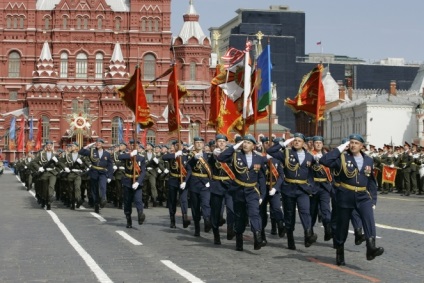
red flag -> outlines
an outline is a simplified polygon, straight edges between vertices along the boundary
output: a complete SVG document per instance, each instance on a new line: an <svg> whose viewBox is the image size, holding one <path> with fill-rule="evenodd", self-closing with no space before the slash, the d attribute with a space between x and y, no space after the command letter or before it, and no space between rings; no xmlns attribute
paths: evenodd
<svg viewBox="0 0 424 283"><path fill-rule="evenodd" d="M38 125L37 129L38 128L36 140L35 149L37 151L41 149L42 139L42 130L43 132L42 125L42 120L41 116L38 120Z"/></svg>
<svg viewBox="0 0 424 283"><path fill-rule="evenodd" d="M17 151L24 151L24 147L25 123L25 119L26 118L22 117L20 123L20 128L17 141Z"/></svg>
<svg viewBox="0 0 424 283"><path fill-rule="evenodd" d="M124 101L125 105L134 113L135 117L135 122L139 124L141 128L150 128L154 123L151 117L150 113L150 109L148 105L144 89L141 83L141 72L139 67L136 67L135 72L128 83L124 86L118 90L120 98Z"/></svg>
<svg viewBox="0 0 424 283"><path fill-rule="evenodd" d="M397 168L396 167L392 167L385 165L383 165L382 180L382 184L387 183L394 185L395 183L396 176L397 172Z"/></svg>
<svg viewBox="0 0 424 283"><path fill-rule="evenodd" d="M313 70L303 77L302 81L300 85L298 93L294 100L287 98L284 103L289 107L295 112L302 111L309 115L315 120L321 121L320 120L324 119L325 101L325 95L324 88L322 82L322 72L324 68L320 63Z"/></svg>
<svg viewBox="0 0 424 283"><path fill-rule="evenodd" d="M179 100L188 93L185 88L179 86L178 83L176 70L176 64L173 65L173 70L169 79L167 92L168 94L168 117L167 115L169 132L173 132L180 129L180 119Z"/></svg>

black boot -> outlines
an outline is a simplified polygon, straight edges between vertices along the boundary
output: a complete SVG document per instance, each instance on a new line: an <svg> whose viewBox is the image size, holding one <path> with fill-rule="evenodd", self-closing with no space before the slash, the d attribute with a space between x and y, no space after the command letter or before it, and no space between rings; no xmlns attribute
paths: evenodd
<svg viewBox="0 0 424 283"><path fill-rule="evenodd" d="M200 223L199 221L195 221L194 223L195 225L195 229L194 236L199 237L200 235Z"/></svg>
<svg viewBox="0 0 424 283"><path fill-rule="evenodd" d="M132 221L131 216L127 215L126 217L127 223L126 228L132 228Z"/></svg>
<svg viewBox="0 0 424 283"><path fill-rule="evenodd" d="M236 250L239 251L243 251L243 234L236 234Z"/></svg>
<svg viewBox="0 0 424 283"><path fill-rule="evenodd" d="M183 214L183 227L186 228L191 224L190 219L189 221L188 216L187 214Z"/></svg>
<svg viewBox="0 0 424 283"><path fill-rule="evenodd" d="M99 213L100 209L99 204L95 204L94 206L95 210L95 213Z"/></svg>
<svg viewBox="0 0 424 283"><path fill-rule="evenodd" d="M84 200L81 199L77 200L76 207L76 208L80 208L80 207L83 203L83 201Z"/></svg>
<svg viewBox="0 0 424 283"><path fill-rule="evenodd" d="M51 205L49 202L46 206L46 210L51 210Z"/></svg>
<svg viewBox="0 0 424 283"><path fill-rule="evenodd" d="M324 225L324 229L325 233L324 237L324 241L328 241L333 238L332 234L331 225L332 224L328 223Z"/></svg>
<svg viewBox="0 0 424 283"><path fill-rule="evenodd" d="M215 229L214 227L213 231L214 237L214 244L217 245L221 245L220 236L219 229Z"/></svg>
<svg viewBox="0 0 424 283"><path fill-rule="evenodd" d="M366 240L366 244L367 248L366 255L367 260L372 260L377 256L379 256L383 254L384 252L384 248L375 246L375 237L372 237Z"/></svg>
<svg viewBox="0 0 424 283"><path fill-rule="evenodd" d="M277 235L277 224L275 219L273 218L271 218L271 235Z"/></svg>
<svg viewBox="0 0 424 283"><path fill-rule="evenodd" d="M220 218L219 225L220 227L224 225L226 223L226 219L224 218L223 218L222 214Z"/></svg>
<svg viewBox="0 0 424 283"><path fill-rule="evenodd" d="M171 228L176 228L176 224L175 215L171 215L173 216L170 216L170 222L171 220L170 227Z"/></svg>
<svg viewBox="0 0 424 283"><path fill-rule="evenodd" d="M235 234L234 230L232 225L228 225L227 223L227 240L232 240L234 238Z"/></svg>
<svg viewBox="0 0 424 283"><path fill-rule="evenodd" d="M209 219L210 218L205 218L204 221L204 230L206 233L210 232L211 228L212 228L211 223Z"/></svg>
<svg viewBox="0 0 424 283"><path fill-rule="evenodd" d="M142 225L144 222L146 217L144 213L142 212L138 212L138 221L139 225Z"/></svg>
<svg viewBox="0 0 424 283"><path fill-rule="evenodd" d="M262 246L266 246L267 242L266 238L265 231L263 228L261 231L262 244L263 242Z"/></svg>
<svg viewBox="0 0 424 283"><path fill-rule="evenodd" d="M363 242L365 241L365 236L362 232L362 228L358 228L354 230L355 240L355 245L359 245Z"/></svg>
<svg viewBox="0 0 424 283"><path fill-rule="evenodd" d="M296 248L294 238L293 231L289 231L288 229L287 233L288 245L288 249L292 250L296 250Z"/></svg>
<svg viewBox="0 0 424 283"><path fill-rule="evenodd" d="M261 232L259 231L255 231L254 234L254 250L260 250L263 245L262 237L261 236Z"/></svg>
<svg viewBox="0 0 424 283"><path fill-rule="evenodd" d="M344 252L344 246L338 246L336 249L336 263L338 266L343 265L343 266L345 265Z"/></svg>
<svg viewBox="0 0 424 283"><path fill-rule="evenodd" d="M312 229L306 229L304 233L304 241L305 247L309 247L314 243L315 243L317 239L317 235L315 233L314 234Z"/></svg>
<svg viewBox="0 0 424 283"><path fill-rule="evenodd" d="M278 234L280 238L283 238L284 237L286 233L286 229L284 223L283 219L282 221L281 219L280 222L279 220L277 224L278 226Z"/></svg>

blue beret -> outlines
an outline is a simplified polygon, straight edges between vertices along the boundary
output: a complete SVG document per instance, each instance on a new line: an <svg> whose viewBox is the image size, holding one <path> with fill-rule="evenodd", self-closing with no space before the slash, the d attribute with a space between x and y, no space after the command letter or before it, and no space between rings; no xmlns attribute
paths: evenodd
<svg viewBox="0 0 424 283"><path fill-rule="evenodd" d="M171 144L174 145L178 143L183 144L183 143L181 140L180 142L177 140L173 140L172 139Z"/></svg>
<svg viewBox="0 0 424 283"><path fill-rule="evenodd" d="M306 140L305 136L301 133L295 133L294 136L294 138L300 138L304 140L305 142Z"/></svg>
<svg viewBox="0 0 424 283"><path fill-rule="evenodd" d="M273 143L277 144L278 143L281 141L283 141L284 143L285 139L283 138L274 138L273 141Z"/></svg>
<svg viewBox="0 0 424 283"><path fill-rule="evenodd" d="M159 145L155 145L155 147L162 148L162 146L158 144Z"/></svg>
<svg viewBox="0 0 424 283"><path fill-rule="evenodd" d="M149 142L146 144L149 145L154 148L155 146L153 143Z"/></svg>
<svg viewBox="0 0 424 283"><path fill-rule="evenodd" d="M79 143L78 142L74 142L70 145L73 145L79 147Z"/></svg>
<svg viewBox="0 0 424 283"><path fill-rule="evenodd" d="M127 144L123 141L119 143L119 145L123 145L127 146ZM131 144L131 141L130 142Z"/></svg>
<svg viewBox="0 0 424 283"><path fill-rule="evenodd" d="M46 146L48 144L53 144L53 142L51 141L47 141L45 142Z"/></svg>
<svg viewBox="0 0 424 283"><path fill-rule="evenodd" d="M193 138L194 142L199 141L203 141L204 143L204 139L198 136L196 136L195 138L194 136L194 140Z"/></svg>
<svg viewBox="0 0 424 283"><path fill-rule="evenodd" d="M269 140L269 138L265 136L262 136L260 139L260 141L264 143L264 142L268 142Z"/></svg>
<svg viewBox="0 0 424 283"><path fill-rule="evenodd" d="M235 143L237 143L241 141L242 139L242 137L240 136L236 136L235 139Z"/></svg>
<svg viewBox="0 0 424 283"><path fill-rule="evenodd" d="M349 136L349 140L353 139L358 141L362 143L363 143L365 142L362 136L358 134L352 134Z"/></svg>
<svg viewBox="0 0 424 283"><path fill-rule="evenodd" d="M322 136L315 136L311 139L315 142L316 141L322 141L323 143L324 139Z"/></svg>
<svg viewBox="0 0 424 283"><path fill-rule="evenodd" d="M74 143L69 143L71 144L67 144L67 147L71 147Z"/></svg>
<svg viewBox="0 0 424 283"><path fill-rule="evenodd" d="M225 135L221 134L217 134L219 135L216 135L216 139L214 140L225 139L223 140L228 141L228 139Z"/></svg>
<svg viewBox="0 0 424 283"><path fill-rule="evenodd" d="M254 135L249 134L247 136L246 134L243 138L243 140L249 141L255 144L256 144L256 139L252 136Z"/></svg>
<svg viewBox="0 0 424 283"><path fill-rule="evenodd" d="M98 142L105 143L103 139L99 138L95 141Z"/></svg>
<svg viewBox="0 0 424 283"><path fill-rule="evenodd" d="M313 141L313 137L307 137L304 139L307 143L309 141Z"/></svg>

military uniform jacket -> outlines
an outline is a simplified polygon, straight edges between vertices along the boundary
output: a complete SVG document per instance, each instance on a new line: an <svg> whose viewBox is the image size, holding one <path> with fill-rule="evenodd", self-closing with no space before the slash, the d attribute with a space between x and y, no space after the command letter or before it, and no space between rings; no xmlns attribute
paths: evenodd
<svg viewBox="0 0 424 283"><path fill-rule="evenodd" d="M78 154L74 162L72 153L66 153L65 156L59 159L60 166L63 168L67 167L69 168L71 172L69 173L81 175L83 173L87 166L84 162L84 158L82 155ZM81 164L76 160L80 159L81 163Z"/></svg>
<svg viewBox="0 0 424 283"><path fill-rule="evenodd" d="M322 156L319 162L327 167L334 168L336 174L338 175L337 180L340 184L336 193L336 198L339 206L346 208L354 208L357 202L371 199L372 203L376 205L377 197L377 183L374 174L374 166L372 158L362 153L363 159L363 167L359 169L353 155L349 151L343 154L342 155L337 148ZM366 188L365 192L351 190L355 188ZM350 189L346 188L346 185L350 187Z"/></svg>
<svg viewBox="0 0 424 283"><path fill-rule="evenodd" d="M238 188L247 189L254 189L258 190L260 198L264 199L266 194L265 165L264 158L252 151L252 163L249 168L248 165L245 153L242 151L235 151L232 145L217 156L217 160L221 162L225 162L231 164L236 178L234 185L234 189L240 189Z"/></svg>
<svg viewBox="0 0 424 283"><path fill-rule="evenodd" d="M180 162L184 168L187 163L187 155L184 155L177 157L182 161L178 162L177 161L175 157L175 153L167 153L162 156L162 160L165 161L169 162L170 168L168 185L175 187L179 187L181 177ZM183 176L183 181L185 177L186 176ZM185 167L183 170L186 171Z"/></svg>
<svg viewBox="0 0 424 283"><path fill-rule="evenodd" d="M133 157L131 157L129 153L123 153L118 156L119 161L123 161L125 169L124 171L124 175L121 181L121 182L123 186L131 188L133 183L133 175L134 171L133 162ZM140 169L140 173L135 175L135 179L141 186L143 182L146 174L146 164L144 156L138 154L134 157L136 157L136 161Z"/></svg>
<svg viewBox="0 0 424 283"><path fill-rule="evenodd" d="M279 143L274 145L267 150L268 154L281 161L284 167L284 181L282 185L282 193L290 197L295 197L300 190L309 195L314 194L316 189L313 177L313 173L312 166L316 163L312 155L304 149L305 154L305 158L301 164L299 161L298 154L296 150L286 148L281 152L282 147Z"/></svg>
<svg viewBox="0 0 424 283"><path fill-rule="evenodd" d="M316 189L317 191L321 189L323 189L330 193L333 193L333 177L331 173L329 168L322 165L318 163L316 163L312 165L312 167Z"/></svg>
<svg viewBox="0 0 424 283"><path fill-rule="evenodd" d="M266 172L266 183L267 187L269 190L273 188L275 188L277 192L281 193L282 183L283 185L284 179L284 167L282 163L278 159L274 158L266 159L268 158L264 157Z"/></svg>
<svg viewBox="0 0 424 283"><path fill-rule="evenodd" d="M413 157L410 155L410 151L406 152L405 152L398 156L398 167L402 168L402 172L406 173L410 173L411 171L411 165L413 161Z"/></svg>
<svg viewBox="0 0 424 283"><path fill-rule="evenodd" d="M113 165L112 158L109 152L104 149L103 148L103 153L101 158L99 158L99 154L97 148L93 148L89 149L82 148L78 153L84 156L88 156L92 164L89 171L90 178L96 179L99 175L106 175L108 179L109 178L111 179L113 175Z"/></svg>
<svg viewBox="0 0 424 283"><path fill-rule="evenodd" d="M225 195L226 192L230 189L234 182L227 173L222 167L222 163L218 161L215 155L211 153L209 158L208 163L212 171L211 193L218 195ZM232 170L231 166L229 169Z"/></svg>
<svg viewBox="0 0 424 283"><path fill-rule="evenodd" d="M116 169L114 173L114 179L116 180L120 180L124 177L125 173L125 163L123 160L119 160L119 155L126 153L127 152L121 151L115 151L113 155L113 163L115 164L116 168Z"/></svg>
<svg viewBox="0 0 424 283"><path fill-rule="evenodd" d="M48 160L47 153L46 151L42 151L36 156L32 162L33 165L34 163L34 168L33 166L34 171L38 171L39 168L42 167L46 170L43 174L48 173L55 175L59 174L60 168L58 168L56 163L53 159L53 157L55 157L59 160L58 156L52 152L51 158L52 159Z"/></svg>
<svg viewBox="0 0 424 283"><path fill-rule="evenodd" d="M163 172L164 170L162 158L160 155L156 155L153 151L150 159L149 159L147 151L146 153L145 151L142 155L145 159L147 171L148 173L153 175L157 177L158 173L157 169L159 169ZM157 161L157 162L155 161L156 159Z"/></svg>
<svg viewBox="0 0 424 283"><path fill-rule="evenodd" d="M191 153L188 159L187 163L185 167L187 171L187 175L185 178L185 182L187 183L189 190L195 192L199 192L206 187L210 187L212 179L212 172L210 167L207 161L211 156L203 151L202 157L198 159L199 158L194 157L194 153Z"/></svg>

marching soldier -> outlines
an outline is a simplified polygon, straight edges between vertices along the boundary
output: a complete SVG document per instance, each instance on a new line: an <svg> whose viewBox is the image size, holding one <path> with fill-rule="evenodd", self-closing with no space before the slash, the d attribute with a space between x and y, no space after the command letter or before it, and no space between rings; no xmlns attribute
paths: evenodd
<svg viewBox="0 0 424 283"><path fill-rule="evenodd" d="M190 154L186 167L187 171L187 175L184 181L180 186L181 189L188 188L190 197L192 216L195 226L195 231L194 236L200 236L200 228L201 212L204 220L204 231L207 233L212 228L210 220L210 184L212 176L212 172L207 162L211 156L204 152L203 153L204 143L204 139L200 137L194 137L194 149Z"/></svg>
<svg viewBox="0 0 424 283"><path fill-rule="evenodd" d="M381 169L382 173L384 171L383 168L384 166L388 166L392 168L395 167L396 158L393 152L393 147L389 146L386 146L387 150L381 157ZM393 183L388 182L384 182L382 185L382 190L381 194L387 194L393 190Z"/></svg>
<svg viewBox="0 0 424 283"><path fill-rule="evenodd" d="M183 146L181 142L175 140L171 142L173 149L174 153L168 153L162 156L162 158L165 162L169 162L170 168L169 178L168 183L168 206L170 218L170 228L176 228L176 222L175 218L177 203L178 199L177 194L179 195L182 217L183 217L183 227L186 228L191 224L187 214L188 209L187 192L184 185L182 189L181 184L186 176L187 172L185 168L185 164L187 163L187 155L184 155L182 151Z"/></svg>
<svg viewBox="0 0 424 283"><path fill-rule="evenodd" d="M112 158L109 152L103 149L104 139L98 138L96 142L88 145L80 150L78 154L89 157L92 164L89 171L91 193L93 197L95 212L99 213L101 207L103 208L106 204L106 191L107 183L110 183L113 175L113 167ZM90 146L95 145L95 148Z"/></svg>
<svg viewBox="0 0 424 283"><path fill-rule="evenodd" d="M154 145L151 143L147 143L146 150L143 154L144 159L145 157L147 172L144 180L143 187L143 194L144 208L148 208L149 199L151 195L153 207L155 207L158 205L157 200L158 195L157 186L157 180L158 174L162 173L164 169L160 157L154 151Z"/></svg>
<svg viewBox="0 0 424 283"><path fill-rule="evenodd" d="M119 155L126 153L127 145L125 142L121 142L116 150L113 155L114 166L113 167L115 171L114 172L114 190L115 190L113 203L115 207L119 208L117 209L122 209L123 203L123 195L122 180L125 175L125 171L124 162L125 161L119 160ZM134 140L130 140L130 144L134 144Z"/></svg>
<svg viewBox="0 0 424 283"><path fill-rule="evenodd" d="M368 156L360 152L365 140L359 134L353 134L349 136L349 141L321 157L320 163L336 170L339 174L340 186L336 191L337 209L337 229L335 234L336 252L336 261L337 265L345 265L344 252L344 244L347 238L350 218L354 209L357 209L363 222L364 226L367 248L366 256L367 260L372 260L377 256L383 255L384 249L375 246L376 231L373 210L376 204L377 194L377 187L375 178L373 172L373 160ZM344 149L349 145L347 154L343 154Z"/></svg>
<svg viewBox="0 0 424 283"><path fill-rule="evenodd" d="M130 153L121 153L118 158L124 162L125 174L122 180L123 191L124 197L124 212L126 217L127 223L127 228L132 228L132 220L131 216L132 212L132 203L134 202L137 210L138 220L139 225L143 224L145 220L145 214L143 213L142 188L143 180L146 174L146 163L144 157L141 155L139 155L137 149L135 149Z"/></svg>
<svg viewBox="0 0 424 283"><path fill-rule="evenodd" d="M284 182L282 186L283 202L285 225L287 230L288 248L294 250L296 249L293 232L295 228L295 222L296 206L297 204L299 214L304 230L304 243L305 247L309 247L317 240L317 235L313 233L311 224L310 205L310 199L315 191L312 167L315 161L312 155L304 149L305 137L302 133L295 133L293 138L280 143L273 146L267 150L268 154L284 163ZM285 148L293 141L293 145L291 149ZM284 152L279 150L284 148Z"/></svg>
<svg viewBox="0 0 424 283"><path fill-rule="evenodd" d="M245 230L247 217L249 217L251 229L254 235L254 249L259 250L264 244L261 236L262 226L261 217L259 211L259 206L262 202L265 196L266 190L265 169L264 158L253 151L257 142L252 135L248 134L239 142L235 146L230 146L217 156L217 160L221 162L225 162L233 165L235 177L234 190L231 192L233 200L235 218L236 248L237 251L243 251L243 234ZM237 150L241 147L240 151Z"/></svg>
<svg viewBox="0 0 424 283"><path fill-rule="evenodd" d="M404 196L408 196L410 195L411 185L411 176L412 170L411 166L413 162L413 159L412 154L410 151L410 147L409 143L405 142L404 147L404 151L399 157L398 163L398 167L402 168L403 182L403 194Z"/></svg>

